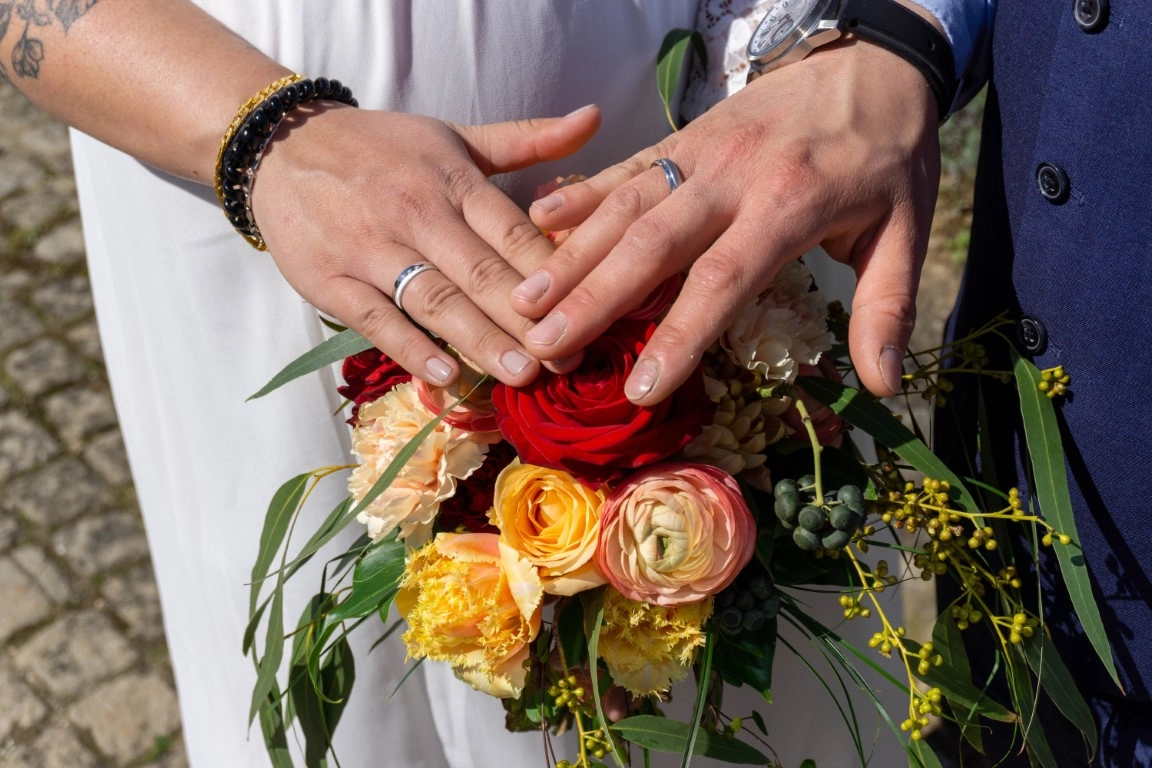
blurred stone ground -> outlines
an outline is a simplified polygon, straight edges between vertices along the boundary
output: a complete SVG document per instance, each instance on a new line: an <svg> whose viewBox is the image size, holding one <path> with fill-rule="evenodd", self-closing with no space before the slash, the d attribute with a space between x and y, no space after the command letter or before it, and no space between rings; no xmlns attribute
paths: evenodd
<svg viewBox="0 0 1152 768"><path fill-rule="evenodd" d="M6 83L0 83L0 765L4 768L177 768L187 765L181 743L179 717L147 546L102 361L88 282L66 130L33 106Z"/></svg>
<svg viewBox="0 0 1152 768"><path fill-rule="evenodd" d="M181 742L178 712L147 547L100 352L86 270L66 130L0 82L0 768L176 768L187 765ZM971 174L975 167L976 112L955 118L944 128L945 173L919 305L920 322L913 349L936 345L955 294L970 217ZM911 600L931 626L935 608L926 594Z"/></svg>

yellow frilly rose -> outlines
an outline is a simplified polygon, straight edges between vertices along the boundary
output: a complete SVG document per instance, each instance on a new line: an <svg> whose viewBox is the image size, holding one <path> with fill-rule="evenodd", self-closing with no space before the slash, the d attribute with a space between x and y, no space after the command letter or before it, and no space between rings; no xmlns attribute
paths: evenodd
<svg viewBox="0 0 1152 768"><path fill-rule="evenodd" d="M595 556L600 529L600 509L606 497L604 492L591 490L577 481L567 472L514 461L500 473L496 481L490 521L501 530L500 539L538 567L545 593L567 596L604 584L606 580L597 568Z"/></svg>
<svg viewBox="0 0 1152 768"><path fill-rule="evenodd" d="M685 677L690 668L697 648L703 646L706 638L702 626L711 614L713 599L676 606L661 606L628 599L612 588L605 590L604 617L599 640L599 653L607 666L614 681L637 696L663 695L676 683Z"/></svg>
<svg viewBox="0 0 1152 768"><path fill-rule="evenodd" d="M534 566L510 547L500 542L496 534L441 534L409 557L396 599L397 610L409 625L403 637L410 657L449 662L458 678L495 697L512 698L519 696L525 684L530 643L537 637L541 622L542 585Z"/></svg>

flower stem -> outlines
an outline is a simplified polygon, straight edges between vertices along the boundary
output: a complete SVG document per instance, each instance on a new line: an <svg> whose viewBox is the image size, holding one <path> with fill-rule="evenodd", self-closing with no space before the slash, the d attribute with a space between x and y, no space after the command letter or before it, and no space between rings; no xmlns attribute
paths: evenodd
<svg viewBox="0 0 1152 768"><path fill-rule="evenodd" d="M822 482L821 460L822 446L819 441L811 418L801 398L797 396L794 402L796 409L800 413L812 447L814 462L815 497L818 504L824 504L824 496Z"/></svg>

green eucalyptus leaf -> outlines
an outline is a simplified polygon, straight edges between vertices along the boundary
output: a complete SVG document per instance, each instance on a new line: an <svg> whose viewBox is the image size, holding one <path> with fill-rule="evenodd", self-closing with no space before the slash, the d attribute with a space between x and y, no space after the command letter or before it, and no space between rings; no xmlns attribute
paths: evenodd
<svg viewBox="0 0 1152 768"><path fill-rule="evenodd" d="M909 764L911 768L943 768L942 764L933 749L925 741L910 741L907 748L909 755Z"/></svg>
<svg viewBox="0 0 1152 768"><path fill-rule="evenodd" d="M582 610L580 600L570 600L563 605L556 620L558 639L559 645L563 653L564 659L568 667L577 667L585 665L588 659L587 650L587 638L584 631Z"/></svg>
<svg viewBox="0 0 1152 768"><path fill-rule="evenodd" d="M712 678L712 667L715 645L715 637L716 629L707 630L705 646L698 661L698 673L697 695L690 729L683 747L681 768L689 768L697 744L701 739L702 732L701 725L708 702L708 692Z"/></svg>
<svg viewBox="0 0 1152 768"><path fill-rule="evenodd" d="M284 714L280 705L281 695L278 687L273 680L273 685L268 695L259 708L259 716L264 743L273 768L295 768L288 745Z"/></svg>
<svg viewBox="0 0 1152 768"><path fill-rule="evenodd" d="M657 64L658 89L665 108L666 117L673 130L680 128L672 115L672 104L680 90L685 70L686 60L691 50L699 58L703 67L707 67L707 49L701 33L695 30L683 29L673 29L665 36L658 55Z"/></svg>
<svg viewBox="0 0 1152 768"><path fill-rule="evenodd" d="M817 768L817 765L815 761L811 759L806 759L800 764L799 768Z"/></svg>
<svg viewBox="0 0 1152 768"><path fill-rule="evenodd" d="M1020 726L1023 733L1026 747L1033 766L1039 765L1043 768L1059 768L1043 731L1036 717L1036 711L1039 693L1031 686L1031 677L1027 672L1027 665L1021 649L1017 646L1012 646L1010 650L1012 660L1007 669L1007 679L1014 706L1020 714Z"/></svg>
<svg viewBox="0 0 1152 768"><path fill-rule="evenodd" d="M252 568L251 577L249 616L258 620L256 607L258 602L262 583L283 543L292 519L299 508L313 473L310 472L298 475L285 483L278 489L268 507L259 543L257 558ZM245 647L250 644L246 640Z"/></svg>
<svg viewBox="0 0 1152 768"><path fill-rule="evenodd" d="M796 382L804 391L829 407L852 425L862 430L897 454L924 475L936 479L949 481L964 509L974 513L980 509L964 484L938 457L881 403L857 389L819 377L799 377Z"/></svg>
<svg viewBox="0 0 1152 768"><path fill-rule="evenodd" d="M734 638L721 633L718 637L718 651L713 660L713 668L727 682L734 685L748 685L760 692L767 702L771 702L772 671L778 636L778 619L772 618L757 632L747 639L743 634Z"/></svg>
<svg viewBox="0 0 1152 768"><path fill-rule="evenodd" d="M248 720L250 726L262 705L276 686L276 676L283 658L284 641L283 618L283 583L278 583L273 593L268 618L264 655L257 659L257 680L253 691Z"/></svg>
<svg viewBox="0 0 1152 768"><path fill-rule="evenodd" d="M962 634L951 617L944 611L937 618L932 637L934 648L942 657L942 667L953 671L960 680L971 680L971 668ZM979 752L983 753L983 740L975 708L969 707L961 711L953 701L953 713L962 734Z"/></svg>
<svg viewBox="0 0 1152 768"><path fill-rule="evenodd" d="M1084 560L1073 514L1059 426L1052 400L1039 389L1041 374L1037 367L1011 348L1029 458L1032 467L1038 503L1043 516L1061 533L1071 537L1070 545L1053 545L1074 609L1087 637L1116 685L1120 685L1108 640Z"/></svg>
<svg viewBox="0 0 1152 768"><path fill-rule="evenodd" d="M946 663L939 666L932 666L927 673L922 675L917 672L916 676L932 687L938 687L956 710L968 710L994 720L1005 722L1014 722L1018 716L991 698L972 683L970 673L962 674ZM903 642L914 656L920 651L920 644L906 637Z"/></svg>
<svg viewBox="0 0 1152 768"><path fill-rule="evenodd" d="M296 379L341 361L348 357L372 348L373 344L354 330L346 330L321 343L308 352L291 362L257 392L247 399L252 400L262 397Z"/></svg>
<svg viewBox="0 0 1152 768"><path fill-rule="evenodd" d="M351 594L328 614L328 621L341 621L353 618L360 618L385 609L395 596L405 565L405 544L394 536L389 539L382 539L370 546L359 559L353 572Z"/></svg>
<svg viewBox="0 0 1152 768"><path fill-rule="evenodd" d="M289 691L305 743L305 762L308 768L327 768L327 754L332 747L332 737L342 715L355 680L355 667L353 655L346 639L340 639L331 647L316 677L312 679L304 665L295 665L289 678L294 681Z"/></svg>
<svg viewBox="0 0 1152 768"><path fill-rule="evenodd" d="M611 730L629 742L649 750L672 754L683 753L691 741L694 731L697 735L692 754L733 764L754 765L770 765L771 761L756 749L740 740L731 740L722 734L693 727L689 724L654 715L637 715L623 720L611 726Z"/></svg>
<svg viewBox="0 0 1152 768"><path fill-rule="evenodd" d="M1039 686L1068 720L1080 730L1087 742L1092 756L1097 752L1097 735L1094 717L1052 641L1045 633L1039 632L1020 644L1029 666L1039 681Z"/></svg>

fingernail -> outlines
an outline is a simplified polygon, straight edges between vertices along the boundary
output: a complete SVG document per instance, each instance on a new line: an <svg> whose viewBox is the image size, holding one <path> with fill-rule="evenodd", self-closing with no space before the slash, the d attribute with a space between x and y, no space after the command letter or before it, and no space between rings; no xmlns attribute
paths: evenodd
<svg viewBox="0 0 1152 768"><path fill-rule="evenodd" d="M538 271L525 280L512 291L512 294L518 298L534 303L540 300L547 291L550 285L550 275L546 272L542 271Z"/></svg>
<svg viewBox="0 0 1152 768"><path fill-rule="evenodd" d="M446 361L441 358L435 357L427 359L426 366L426 371L432 383L442 384L446 382L452 374L453 370L452 366Z"/></svg>
<svg viewBox="0 0 1152 768"><path fill-rule="evenodd" d="M574 116L581 113L589 110L595 107L595 103L591 103L574 110L566 115L564 117L569 117Z"/></svg>
<svg viewBox="0 0 1152 768"><path fill-rule="evenodd" d="M525 337L529 342L539 345L551 345L556 343L563 335L568 324L564 315L554 311L528 332Z"/></svg>
<svg viewBox="0 0 1152 768"><path fill-rule="evenodd" d="M902 391L903 357L902 351L893 346L887 345L882 348L878 362L879 369L886 386L894 392Z"/></svg>
<svg viewBox="0 0 1152 768"><path fill-rule="evenodd" d="M508 373L515 376L522 372L531 363L531 358L517 350L510 350L501 355L500 360L501 364Z"/></svg>
<svg viewBox="0 0 1152 768"><path fill-rule="evenodd" d="M551 194L532 203L531 208L537 208L546 213L551 213L556 211L563 204L563 197L558 194Z"/></svg>
<svg viewBox="0 0 1152 768"><path fill-rule="evenodd" d="M642 359L635 366L625 385L625 393L628 399L634 402L646 396L653 389L659 374L659 366L655 361L648 359Z"/></svg>

